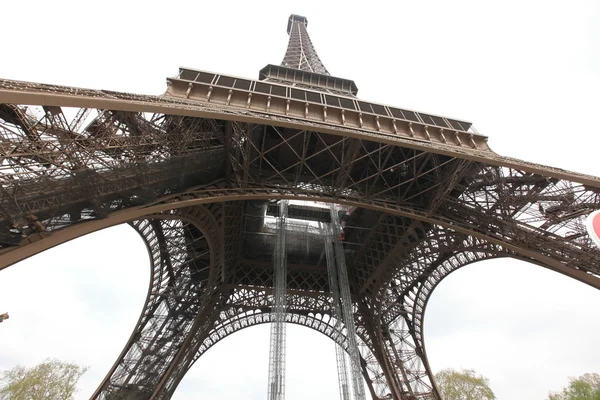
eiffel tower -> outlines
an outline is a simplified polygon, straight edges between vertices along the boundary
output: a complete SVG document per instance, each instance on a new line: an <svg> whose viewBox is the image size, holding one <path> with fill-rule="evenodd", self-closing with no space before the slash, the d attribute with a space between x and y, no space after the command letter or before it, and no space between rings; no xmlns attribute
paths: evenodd
<svg viewBox="0 0 600 400"><path fill-rule="evenodd" d="M128 222L145 240L151 260L151 286L134 332L92 399L169 399L188 370L213 345L241 328L272 322L270 385L283 377L285 323L303 325L329 336L350 360L338 362L341 392L344 386L359 399L362 378L372 399L440 399L424 347L423 314L433 290L447 275L472 262L504 256L524 260L600 288L600 254L585 231L585 218L600 206L600 179L497 155L469 122L359 100L354 81L330 75L310 42L306 17L291 15L288 21L289 44L281 65L266 65L255 80L184 68L167 81L167 90L161 97L0 79L0 146L2 154L0 202L0 269L79 236ZM269 387L271 398L281 398L283 385Z"/></svg>

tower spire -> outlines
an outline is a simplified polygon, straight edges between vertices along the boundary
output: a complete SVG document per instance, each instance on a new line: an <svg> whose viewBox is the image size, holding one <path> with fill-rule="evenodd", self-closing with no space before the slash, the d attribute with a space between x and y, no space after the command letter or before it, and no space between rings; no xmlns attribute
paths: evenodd
<svg viewBox="0 0 600 400"><path fill-rule="evenodd" d="M354 97L358 90L353 80L331 76L318 56L306 29L308 22L306 17L293 14L289 17L287 30L289 37L288 46L281 65L275 65L269 64L259 71L259 80L275 83L297 88L305 88L315 91Z"/></svg>
<svg viewBox="0 0 600 400"><path fill-rule="evenodd" d="M324 75L329 75L329 73L320 59L311 41L306 28L308 23L307 18L303 16L293 14L289 17L287 31L289 35L289 40L287 49L281 65L288 68L312 72Z"/></svg>

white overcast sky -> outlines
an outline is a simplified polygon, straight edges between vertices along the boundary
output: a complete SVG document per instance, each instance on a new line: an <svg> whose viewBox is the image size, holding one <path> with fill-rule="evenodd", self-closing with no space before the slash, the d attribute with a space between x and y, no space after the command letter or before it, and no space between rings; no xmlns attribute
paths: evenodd
<svg viewBox="0 0 600 400"><path fill-rule="evenodd" d="M176 75L179 65L254 78L266 63L280 63L287 45L286 23L291 12L309 17L309 32L320 56L331 73L357 82L360 98L470 120L498 153L599 176L600 2L596 1L402 1L334 2L316 1L162 2L106 1L102 2L4 1L0 6L0 78L151 94L164 93L166 77ZM499 400L544 399L549 390L562 388L571 376L600 371L600 291L536 266L510 260L496 260L471 265L449 276L433 294L425 318L426 344L432 368L472 368L488 377ZM92 367L81 381L78 399L88 398L121 351L139 315L148 285L148 262L144 244L128 226L119 226L69 242L0 272L0 312L10 311L11 319L0 325L0 371L19 364L32 365L50 356ZM234 334L210 350L187 374L173 399L262 399L266 398L269 326L259 326ZM293 326L288 328L287 399L332 399L338 397L333 342L310 329Z"/></svg>

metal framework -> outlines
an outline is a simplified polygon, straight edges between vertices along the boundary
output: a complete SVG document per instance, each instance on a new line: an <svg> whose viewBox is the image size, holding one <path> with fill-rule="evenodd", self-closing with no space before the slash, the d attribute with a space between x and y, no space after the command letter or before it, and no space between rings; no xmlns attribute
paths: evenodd
<svg viewBox="0 0 600 400"><path fill-rule="evenodd" d="M267 398L270 400L285 400L285 382L286 328L285 329L287 274L287 258L286 239L287 217L287 200L282 200L279 204L279 216L277 220L277 227L275 233L276 237L273 255L274 272L273 297L273 307L274 321L271 326L269 370L268 387L268 394Z"/></svg>
<svg viewBox="0 0 600 400"><path fill-rule="evenodd" d="M345 253L342 241L343 232L339 218L339 209L334 205L330 205L331 219L331 232L333 236L333 245L334 251L338 285L339 287L342 319L346 328L347 333L349 360L350 358L350 376L352 384L352 391L356 400L362 400L365 398L363 382L360 371L360 353L359 355L354 318L353 302L351 298L349 281Z"/></svg>
<svg viewBox="0 0 600 400"><path fill-rule="evenodd" d="M342 234L338 218L336 206L330 205L331 223L321 231L324 238L330 291L333 312L332 317L337 320L340 328L347 326L348 347L350 358L350 369L348 369L346 354L339 345L335 345L340 396L341 400L364 399L364 390L360 367L360 362L353 316L354 312L350 296L350 290L346 272L341 272L341 269L347 269L343 255L338 253L344 249L339 245L335 237Z"/></svg>
<svg viewBox="0 0 600 400"><path fill-rule="evenodd" d="M373 399L439 399L424 346L423 315L433 289L449 274L467 264L488 258L511 257L531 262L600 289L600 254L585 232L585 217L600 207L600 179L501 156L489 149L487 138L473 130L471 123L358 100L355 82L329 75L317 56L306 31L306 17L292 16L289 22L290 43L282 66L267 65L254 80L186 69L168 80L167 92L159 97L4 80L0 81L0 269L81 235L125 222L138 231L147 244L151 261L151 279L146 303L131 337L92 399L169 399L192 364L219 340L243 328L261 323L284 322L305 325L330 337L355 359ZM328 245L320 228L291 222L295 219L335 225L336 216L306 202L337 204L349 211L342 217L343 229L326 257ZM272 262L277 240L277 229L284 229L287 266L284 315L275 299L281 294ZM327 258L335 257L342 306L336 312L327 265ZM278 228L268 221L280 200L289 200L287 226ZM340 271L347 271L347 284L340 281Z"/></svg>
<svg viewBox="0 0 600 400"><path fill-rule="evenodd" d="M306 17L295 15L291 15L288 22L288 28L289 40L287 50L281 65L292 69L308 71L326 75L329 75L329 73L318 56L309 36L306 28L308 24Z"/></svg>

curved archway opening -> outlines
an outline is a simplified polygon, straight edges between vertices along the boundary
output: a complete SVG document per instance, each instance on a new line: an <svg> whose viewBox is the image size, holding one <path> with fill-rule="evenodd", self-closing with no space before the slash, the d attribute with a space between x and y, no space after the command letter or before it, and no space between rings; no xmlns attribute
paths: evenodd
<svg viewBox="0 0 600 400"><path fill-rule="evenodd" d="M567 383L567 377L597 371L600 348L597 333L600 329L600 293L586 285L535 265L508 259L497 259L474 263L453 273L436 289L427 309L425 340L433 372L446 367L473 368L491 379L491 384L499 398L544 398L549 390L555 390ZM122 225L86 236L44 252L0 273L0 312L9 311L12 318L0 326L0 341L11 344L0 355L0 370L19 364L34 364L47 357L57 357L93 367L81 380L79 398L88 398L121 351L139 315L148 287L148 255L144 244L137 233L127 226ZM225 346L217 346L201 358L184 379L174 398L179 400L205 392L210 384L221 389L218 393L230 395L237 385L241 398L251 398L247 377L262 374L249 382L265 396L268 371L268 325L260 325L228 338ZM288 324L288 397L337 398L337 377L332 340L311 330ZM300 362L294 361L297 351ZM261 340L250 340L257 335Z"/></svg>
<svg viewBox="0 0 600 400"><path fill-rule="evenodd" d="M7 269L0 272L0 310L9 312L11 318L0 325L0 342L6 344L0 354L0 370L10 369L18 364L32 366L47 358L55 358L91 367L78 384L79 390L76 399L88 399L111 367L122 350L136 324L146 298L149 282L149 258L146 246L137 232L128 225L118 225L76 239L31 257Z"/></svg>
<svg viewBox="0 0 600 400"><path fill-rule="evenodd" d="M596 289L553 271L522 261L505 258L477 262L461 268L444 279L433 292L426 311L425 322L425 343L430 365L434 373L444 368L471 368L489 378L491 386L498 398L545 398L549 391L559 389L568 383L568 377L600 371L600 340L597 333L600 329L600 293Z"/></svg>
<svg viewBox="0 0 600 400"><path fill-rule="evenodd" d="M240 399L264 399L267 395L270 323L248 327L227 337L206 352L193 366L183 379L174 394L172 400L186 400L197 399L200 394L207 399L235 398ZM324 335L307 327L287 323L286 400L297 400L309 398L319 400L339 399L337 371L333 341Z"/></svg>

